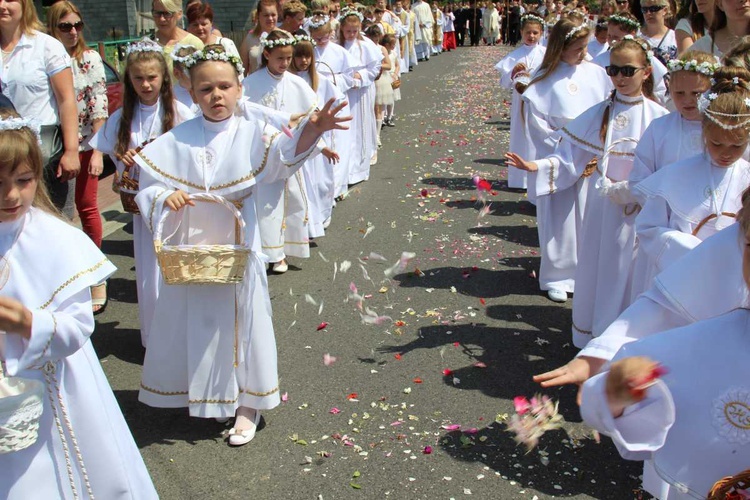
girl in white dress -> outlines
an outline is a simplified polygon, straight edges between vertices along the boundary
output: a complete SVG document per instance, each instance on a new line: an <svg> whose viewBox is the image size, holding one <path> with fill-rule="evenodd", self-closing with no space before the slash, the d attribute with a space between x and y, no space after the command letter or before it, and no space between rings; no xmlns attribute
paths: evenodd
<svg viewBox="0 0 750 500"><path fill-rule="evenodd" d="M349 51L337 43L331 41L333 34L332 22L328 16L313 16L308 25L311 36L315 43L315 50L316 70L319 76L327 79L335 85L343 94L348 96L348 91L358 84L354 76L356 63ZM337 151L340 156L340 161L334 170L334 195L338 200L346 194L348 188L350 171L355 162L359 165L359 161L356 157L359 151L352 147L341 148ZM355 127L342 131L338 130L334 131L337 144L355 144ZM343 116L351 114L351 109L348 103L342 112Z"/></svg>
<svg viewBox="0 0 750 500"><path fill-rule="evenodd" d="M391 65L390 73L392 82L401 82L401 58L399 58L396 48L397 46L397 40L395 36L391 35L385 35L381 44L387 49L389 58ZM390 127L395 127L394 117L395 107L395 103L401 100L401 91L400 86L393 89L393 103L386 106L383 124Z"/></svg>
<svg viewBox="0 0 750 500"><path fill-rule="evenodd" d="M649 287L653 276L670 265L710 236L732 224L741 205L742 192L750 185L750 163L741 158L748 144L750 131L743 122L750 118L750 106L744 102L746 98L750 99L750 73L741 68L725 68L717 71L714 76L716 82L709 95L714 98L709 101L704 98L699 104L705 106L703 124L703 137L705 152L669 165L639 183L636 188L645 198L642 211L635 220L640 250L648 259L646 283ZM723 118L729 114L745 118L729 121Z"/></svg>
<svg viewBox="0 0 750 500"><path fill-rule="evenodd" d="M193 54L189 64L193 97L202 110L202 115L186 122L160 137L137 154L136 161L141 167L141 190L137 197L142 216L149 225L161 219L164 210L173 211L164 230L176 244L200 245L235 241L236 222L222 205L210 203L196 204L190 195L218 196L231 201L240 211L245 227L245 244L252 248L242 282L236 285L164 285L160 290L152 327L157 334L150 338L145 358L139 399L152 407L188 407L191 416L223 419L237 415L229 436L229 445L244 445L253 438L260 419L260 410L270 409L280 404L275 343L265 268L262 258L254 198L257 194L257 185L273 182L295 173L313 151L321 134L336 127L348 119L335 117L341 106L332 108L332 101L310 115L288 135L249 115L236 115L242 91L239 78L243 71L239 58L226 53L221 45L213 45Z"/></svg>
<svg viewBox="0 0 750 500"><path fill-rule="evenodd" d="M537 179L546 179L546 190L536 190L545 194L568 190L583 183L587 191L579 237L579 261L586 264L577 267L575 275L576 291L573 301L573 344L583 348L592 336L597 337L630 304L631 278L635 247L634 219L640 207L630 193L627 181L632 166L634 145L652 120L668 113L652 99L651 56L650 46L643 40L626 37L611 48L611 65L606 68L615 87L610 98L591 108L563 128L562 140L552 156L536 162L528 162L514 155L509 155L512 164L528 170L538 171ZM588 182L583 181L587 175L592 175Z"/></svg>
<svg viewBox="0 0 750 500"><path fill-rule="evenodd" d="M561 19L552 30L543 60L522 97L522 114L528 143L525 151L529 158L545 158L553 153L566 124L590 107L604 100L610 93L612 83L602 68L585 60L589 29L584 25L578 25L568 19ZM537 225L541 255L539 278L541 290L547 291L550 299L559 302L567 301L567 293L574 293L577 256L576 233L581 221L580 215L585 199L581 198L585 192L579 185L574 189L551 191L547 178L532 172L528 176L528 198L537 205Z"/></svg>
<svg viewBox="0 0 750 500"><path fill-rule="evenodd" d="M521 95L530 81L532 75L541 64L545 53L545 47L539 44L544 22L542 18L534 14L528 14L521 17L521 37L524 44L504 57L494 68L500 72L500 84L503 88L510 89L512 93L511 106L509 150L523 157L527 157L528 153L525 148L528 140L524 133L525 128L523 123ZM527 173L521 169L509 168L507 173L508 187L514 189L527 189Z"/></svg>
<svg viewBox="0 0 750 500"><path fill-rule="evenodd" d="M174 99L169 71L161 49L154 41L145 40L129 45L124 75L123 106L113 113L90 142L93 148L111 157L117 169L117 178L121 179L126 169L131 180L138 181L140 169L133 160L137 150L183 121L192 117L193 113L186 107ZM150 227L139 217L133 217L133 240L142 345L146 347L148 343L149 330L159 289L159 275Z"/></svg>
<svg viewBox="0 0 750 500"><path fill-rule="evenodd" d="M31 123L4 109L0 114L0 183L2 194L0 212L0 358L6 376L34 379L44 385L43 406L37 440L27 448L0 455L0 497L10 500L26 500L30 498L71 498L154 499L159 498L89 339L94 330L90 288L117 270L85 234L59 218L43 186L41 153Z"/></svg>
<svg viewBox="0 0 750 500"><path fill-rule="evenodd" d="M377 46L380 51L382 56L380 74L375 79L375 92L374 108L377 131L377 148L381 147L381 133L385 115L385 108L393 103L392 77L390 72L391 68L391 62L386 48L380 44L383 36L379 25L373 25L368 27L365 33L367 37Z"/></svg>
<svg viewBox="0 0 750 500"><path fill-rule="evenodd" d="M313 214L310 226L311 230L310 237L320 237L318 225L324 230L330 225L335 196L334 169L339 168L340 154L335 150L337 143L346 148L345 136L339 132L343 133L348 131L331 130L322 135L320 146L322 154L305 163L303 170L307 187L308 198ZM319 103L325 103L332 99L338 104L345 102L345 95L329 80L319 75L316 69L316 65L314 49L314 41L308 35L295 35L294 52L290 70L303 79L316 92Z"/></svg>
<svg viewBox="0 0 750 500"><path fill-rule="evenodd" d="M370 173L370 166L377 162L377 130L374 110L375 92L374 82L380 72L382 56L379 46L361 35L361 25L363 16L355 10L343 10L340 19L339 43L350 53L354 62L354 68L352 87L348 90L347 95L353 118L351 127L353 131L353 150L348 182L351 185L367 180Z"/></svg>
<svg viewBox="0 0 750 500"><path fill-rule="evenodd" d="M287 256L309 259L309 230L310 214L305 180L302 171L297 171L294 175L264 185L259 189L255 200L263 252L272 264L273 272L282 273L288 271ZM301 78L286 71L292 59L294 36L280 29L273 29L261 42L263 49L260 69L243 79L243 94L252 102L277 110L305 116L317 108L317 96Z"/></svg>

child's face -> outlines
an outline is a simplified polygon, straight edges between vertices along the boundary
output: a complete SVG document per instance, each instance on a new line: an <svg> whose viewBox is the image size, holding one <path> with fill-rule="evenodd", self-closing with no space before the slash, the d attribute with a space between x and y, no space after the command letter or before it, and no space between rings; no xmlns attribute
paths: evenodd
<svg viewBox="0 0 750 500"><path fill-rule="evenodd" d="M748 136L744 129L726 130L712 123L708 123L703 126L703 136L706 149L713 162L719 167L723 168L727 168L741 158L748 145Z"/></svg>
<svg viewBox="0 0 750 500"><path fill-rule="evenodd" d="M567 48L563 50L561 60L566 63L572 65L577 65L582 62L587 54L587 37L581 37L576 40Z"/></svg>
<svg viewBox="0 0 750 500"><path fill-rule="evenodd" d="M308 70L310 66L312 59L309 55L299 55L294 57L294 62L296 67L300 72L304 72Z"/></svg>
<svg viewBox="0 0 750 500"><path fill-rule="evenodd" d="M625 67L636 68L635 73L631 76L624 76L621 72L615 76L610 77L618 93L626 96L635 97L642 94L642 87L644 82L651 73L651 68L644 65L645 54L640 50L625 48L611 53L610 66L617 66L621 68Z"/></svg>
<svg viewBox="0 0 750 500"><path fill-rule="evenodd" d="M541 26L537 23L529 23L524 26L522 31L522 35L523 41L525 45L532 46L537 44L541 36Z"/></svg>
<svg viewBox="0 0 750 500"><path fill-rule="evenodd" d="M234 113L237 103L242 94L242 90L234 66L230 63L222 61L209 61L202 63L191 69L191 96L201 109L204 116L207 120L217 122L227 119Z"/></svg>
<svg viewBox="0 0 750 500"><path fill-rule="evenodd" d="M632 33L623 30L617 25L609 22L607 32L607 40L610 46L616 42L620 41L624 36Z"/></svg>
<svg viewBox="0 0 750 500"><path fill-rule="evenodd" d="M396 44L395 38L387 44L387 48L389 52L395 50Z"/></svg>
<svg viewBox="0 0 750 500"><path fill-rule="evenodd" d="M321 29L317 30L311 30L311 36L315 42L316 46L320 48L320 49L325 48L330 41L331 36L330 29Z"/></svg>
<svg viewBox="0 0 750 500"><path fill-rule="evenodd" d="M268 49L264 50L264 57L268 60L267 67L270 72L275 75L282 75L288 68L291 62L293 55L293 47L289 45L285 46L279 46L275 47L269 51Z"/></svg>
<svg viewBox="0 0 750 500"><path fill-rule="evenodd" d="M361 30L361 26L359 22L354 22L347 20L342 27L343 36L346 41L351 41L356 40Z"/></svg>
<svg viewBox="0 0 750 500"><path fill-rule="evenodd" d="M676 109L684 119L691 121L698 121L703 118L697 107L697 101L698 97L710 88L710 81L708 77L691 71L680 71L672 73L670 81L670 93Z"/></svg>
<svg viewBox="0 0 750 500"><path fill-rule="evenodd" d="M163 76L161 64L156 61L144 61L133 64L129 71L131 83L142 104L152 106L158 101L163 81Z"/></svg>
<svg viewBox="0 0 750 500"><path fill-rule="evenodd" d="M17 167L13 173L10 168L0 170L0 223L12 222L20 219L31 207L35 197L38 184L38 180L35 178L31 169L28 165L22 164Z"/></svg>

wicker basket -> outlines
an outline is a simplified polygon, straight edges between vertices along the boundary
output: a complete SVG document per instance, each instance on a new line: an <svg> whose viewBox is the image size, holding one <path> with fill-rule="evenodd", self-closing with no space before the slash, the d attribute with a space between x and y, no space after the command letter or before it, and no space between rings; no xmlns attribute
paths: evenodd
<svg viewBox="0 0 750 500"><path fill-rule="evenodd" d="M139 189L139 182L130 177L130 168L126 167L121 177L119 184L119 192L121 201L124 211L133 214L140 214L140 211L135 201L135 197L138 193Z"/></svg>
<svg viewBox="0 0 750 500"><path fill-rule="evenodd" d="M43 408L44 385L41 381L17 377L5 377L2 366L0 362L0 454L8 453L22 450L34 444L38 437L39 423Z"/></svg>
<svg viewBox="0 0 750 500"><path fill-rule="evenodd" d="M197 245L167 245L168 238L162 241L163 224L173 211L165 209L157 223L154 232L154 243L157 257L165 283L172 285L206 285L215 284L219 285L240 283L243 279L247 261L251 251L250 247L244 243L244 221L240 212L233 203L222 197L205 193L190 195L193 201L220 203L235 217L235 244ZM183 210L192 208L187 205Z"/></svg>
<svg viewBox="0 0 750 500"><path fill-rule="evenodd" d="M750 492L750 468L733 476L726 477L716 482L707 496L707 500L739 500L746 497L741 495L740 491Z"/></svg>

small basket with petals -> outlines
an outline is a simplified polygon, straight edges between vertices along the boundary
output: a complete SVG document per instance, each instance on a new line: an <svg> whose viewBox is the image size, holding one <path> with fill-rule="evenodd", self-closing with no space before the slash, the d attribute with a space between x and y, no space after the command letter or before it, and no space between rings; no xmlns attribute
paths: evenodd
<svg viewBox="0 0 750 500"><path fill-rule="evenodd" d="M138 194L139 188L139 181L133 179L130 175L130 168L127 167L123 172L118 185L118 190L124 211L133 214L140 214L139 208L135 200L135 196Z"/></svg>
<svg viewBox="0 0 750 500"><path fill-rule="evenodd" d="M39 424L43 409L44 384L40 381L18 377L6 377L0 362L0 454L20 451L34 444L38 437Z"/></svg>
<svg viewBox="0 0 750 500"><path fill-rule="evenodd" d="M708 495L706 500L741 500L750 498L750 468L733 476L725 477L715 483Z"/></svg>
<svg viewBox="0 0 750 500"><path fill-rule="evenodd" d="M165 208L154 229L154 244L157 257L165 283L171 285L219 285L240 283L243 279L251 249L245 242L244 236L245 223L239 210L232 202L223 197L206 193L200 193L189 196L192 201L216 203L226 208L235 218L235 244L168 245L169 236L162 241L163 226L167 218L174 212ZM186 206L182 210L190 210L191 206Z"/></svg>

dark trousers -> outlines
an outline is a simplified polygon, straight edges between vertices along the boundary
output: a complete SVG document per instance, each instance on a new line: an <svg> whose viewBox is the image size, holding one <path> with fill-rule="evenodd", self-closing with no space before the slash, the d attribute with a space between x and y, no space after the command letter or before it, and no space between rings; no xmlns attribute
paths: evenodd
<svg viewBox="0 0 750 500"><path fill-rule="evenodd" d="M481 35L481 28L476 29L472 29L470 26L469 31L470 41L472 46L478 46Z"/></svg>
<svg viewBox="0 0 750 500"><path fill-rule="evenodd" d="M464 44L465 32L466 31L465 27L456 27L455 32L456 30L456 34L457 42L458 46L463 46Z"/></svg>

